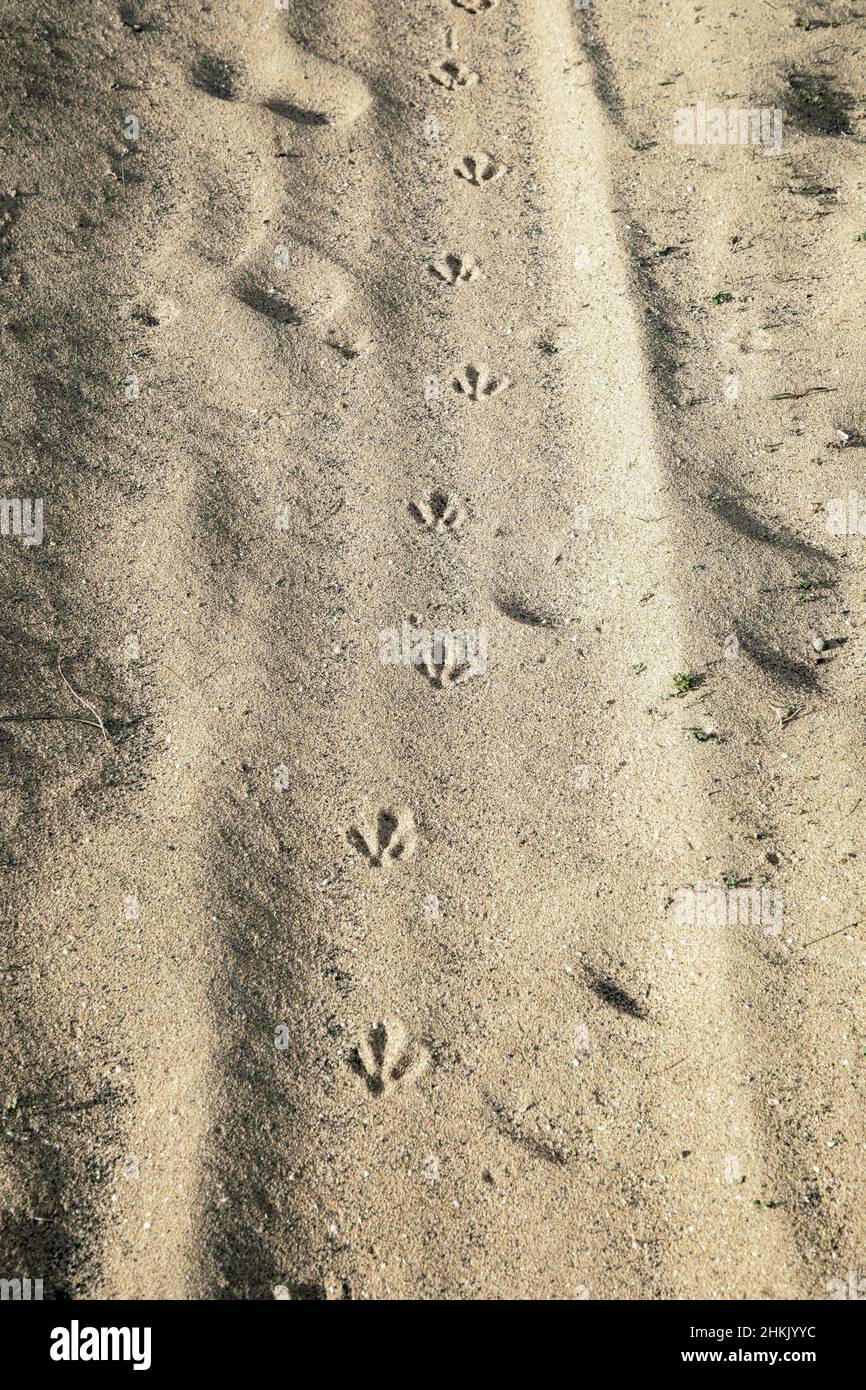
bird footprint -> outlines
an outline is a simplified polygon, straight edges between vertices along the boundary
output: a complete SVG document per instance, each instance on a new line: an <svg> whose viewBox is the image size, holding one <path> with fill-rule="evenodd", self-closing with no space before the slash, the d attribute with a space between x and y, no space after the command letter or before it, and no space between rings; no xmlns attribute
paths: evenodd
<svg viewBox="0 0 866 1390"><path fill-rule="evenodd" d="M369 862L372 867L381 867L411 855L415 847L415 835L413 818L410 811L385 807L378 812L374 826L366 825L352 827L347 834L347 839Z"/></svg>
<svg viewBox="0 0 866 1390"><path fill-rule="evenodd" d="M455 166L453 171L455 175L465 180L474 186L482 186L498 179L505 173L505 166L498 163L492 155L486 152L480 152L467 155Z"/></svg>
<svg viewBox="0 0 866 1390"><path fill-rule="evenodd" d="M447 61L429 72L430 79L437 84L450 90L460 87L475 86L480 80L479 74L453 61Z"/></svg>
<svg viewBox="0 0 866 1390"><path fill-rule="evenodd" d="M481 655L470 656L466 647L462 642L452 639L434 644L432 651L423 653L418 668L436 689L447 689L466 682L475 676L485 674L486 662Z"/></svg>
<svg viewBox="0 0 866 1390"><path fill-rule="evenodd" d="M455 375L452 381L452 388L474 402L489 399L511 386L511 379L506 376L496 378L492 376L486 364L473 365L469 363L463 371Z"/></svg>
<svg viewBox="0 0 866 1390"><path fill-rule="evenodd" d="M409 509L417 522L436 532L456 532L464 522L466 515L465 510L457 497L439 490L434 490L426 501L410 502Z"/></svg>
<svg viewBox="0 0 866 1390"><path fill-rule="evenodd" d="M397 1087L415 1080L425 1068L430 1058L427 1048L410 1040L405 1027L399 1020L379 1022L370 1029L363 1041L357 1045L350 1057L350 1067L363 1081L371 1095L383 1096Z"/></svg>
<svg viewBox="0 0 866 1390"><path fill-rule="evenodd" d="M474 257L455 253L449 253L430 265L430 270L437 278L450 285L455 285L461 283L467 283L481 275L481 269Z"/></svg>

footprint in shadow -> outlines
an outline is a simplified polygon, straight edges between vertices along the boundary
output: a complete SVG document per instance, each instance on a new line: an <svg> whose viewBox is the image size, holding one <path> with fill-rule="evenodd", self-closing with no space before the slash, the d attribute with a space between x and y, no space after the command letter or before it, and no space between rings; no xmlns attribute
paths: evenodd
<svg viewBox="0 0 866 1390"><path fill-rule="evenodd" d="M301 125L315 128L346 127L358 120L372 103L372 91L363 78L347 66L324 59L286 35L269 56L256 67L254 74L256 89L264 106L274 114Z"/></svg>
<svg viewBox="0 0 866 1390"><path fill-rule="evenodd" d="M248 307L278 323L298 326L305 320L301 308L275 286L271 284L258 285L242 281L236 285L235 291L239 299Z"/></svg>
<svg viewBox="0 0 866 1390"><path fill-rule="evenodd" d="M233 281L234 293L243 304L277 324L298 327L309 324L325 326L346 308L350 295L350 283L339 267L304 243L292 241L288 244L263 249L236 270ZM347 349L347 355L354 355L355 340L334 332L328 342L337 350Z"/></svg>
<svg viewBox="0 0 866 1390"><path fill-rule="evenodd" d="M818 673L812 665L791 656L739 622L734 626L739 642L741 656L751 661L769 676L779 681L792 690L817 690L820 685Z"/></svg>
<svg viewBox="0 0 866 1390"><path fill-rule="evenodd" d="M589 988L604 1002L619 1012L636 1019L645 1019L648 1015L646 1008L610 976L585 965L584 970Z"/></svg>
<svg viewBox="0 0 866 1390"><path fill-rule="evenodd" d="M495 598L495 602L499 611L511 620L530 627L560 628L570 626L574 618L557 602L552 602L537 598L530 599L514 593L504 593Z"/></svg>
<svg viewBox="0 0 866 1390"><path fill-rule="evenodd" d="M285 34L262 54L251 55L248 61L211 52L203 52L196 59L192 69L192 80L195 85L215 98L226 101L255 101L275 115L308 127L338 127L350 125L360 117L370 104L373 94L364 79L347 67L320 57Z"/></svg>
<svg viewBox="0 0 866 1390"><path fill-rule="evenodd" d="M325 340L328 346L335 351L346 360L355 360L367 356L372 352L375 345L372 336L363 329L355 334L332 329L327 332Z"/></svg>
<svg viewBox="0 0 866 1390"><path fill-rule="evenodd" d="M195 85L210 95L224 101L237 101L248 95L248 81L245 67L240 63L214 53L204 52L197 58L192 70L192 78Z"/></svg>

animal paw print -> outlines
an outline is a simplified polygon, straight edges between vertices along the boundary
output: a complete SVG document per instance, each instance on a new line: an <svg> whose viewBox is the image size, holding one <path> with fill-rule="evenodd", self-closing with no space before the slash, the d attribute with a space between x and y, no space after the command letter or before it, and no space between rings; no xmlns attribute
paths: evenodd
<svg viewBox="0 0 866 1390"><path fill-rule="evenodd" d="M409 510L419 523L438 533L450 532L455 533L465 521L466 513L458 498L452 494L434 489L427 500L409 503Z"/></svg>
<svg viewBox="0 0 866 1390"><path fill-rule="evenodd" d="M455 375L452 381L452 388L472 402L480 402L491 398L508 388L512 384L509 377L496 378L492 376L486 364L473 365L469 363L463 371Z"/></svg>
<svg viewBox="0 0 866 1390"><path fill-rule="evenodd" d="M417 1079L429 1061L429 1054L425 1046L410 1041L405 1026L398 1020L379 1022L370 1029L366 1037L354 1050L350 1058L350 1067L363 1081L372 1096L382 1096Z"/></svg>
<svg viewBox="0 0 866 1390"><path fill-rule="evenodd" d="M465 10L473 14L483 13L496 8L499 4L499 0L452 0L452 5Z"/></svg>
<svg viewBox="0 0 866 1390"><path fill-rule="evenodd" d="M498 179L505 173L505 166L497 162L493 156L485 151L467 155L455 166L453 171L456 176L465 180L474 186L481 187Z"/></svg>
<svg viewBox="0 0 866 1390"><path fill-rule="evenodd" d="M347 839L368 861L372 867L383 867L411 855L415 847L415 832L411 812L388 807L380 810L376 816L375 827L365 825L352 827L347 834Z"/></svg>
<svg viewBox="0 0 866 1390"><path fill-rule="evenodd" d="M430 265L430 271L443 282L452 286L463 283L467 283L481 276L481 269L474 257L455 253L449 253Z"/></svg>
<svg viewBox="0 0 866 1390"><path fill-rule="evenodd" d="M438 85L450 90L462 87L474 86L481 80L478 73L469 69L454 61L446 61L428 73L431 80Z"/></svg>

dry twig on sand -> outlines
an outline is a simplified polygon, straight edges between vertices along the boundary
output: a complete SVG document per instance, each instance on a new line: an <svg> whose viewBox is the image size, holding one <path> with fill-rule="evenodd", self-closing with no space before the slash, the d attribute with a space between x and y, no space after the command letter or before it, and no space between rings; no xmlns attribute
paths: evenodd
<svg viewBox="0 0 866 1390"><path fill-rule="evenodd" d="M71 684L63 672L60 658L58 656L57 667L61 678L77 702L94 715L94 719L85 719L72 715L50 713L46 714L12 714L0 716L0 723L13 722L76 722L100 729L105 743L110 746L110 741L102 718L95 706L80 695Z"/></svg>
<svg viewBox="0 0 866 1390"><path fill-rule="evenodd" d="M97 708L78 693L71 684L63 671L60 657L58 655L57 668L62 680L78 703L91 712L95 717L96 722L87 720L81 721L100 729L106 744L110 743L103 720Z"/></svg>

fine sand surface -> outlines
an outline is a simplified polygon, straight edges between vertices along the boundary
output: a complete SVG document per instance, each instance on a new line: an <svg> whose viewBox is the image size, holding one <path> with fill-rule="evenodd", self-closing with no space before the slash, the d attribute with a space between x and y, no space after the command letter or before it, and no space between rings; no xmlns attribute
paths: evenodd
<svg viewBox="0 0 866 1390"><path fill-rule="evenodd" d="M0 1277L43 1277L47 1297L206 1299L827 1299L830 1281L866 1274L864 637L866 536L829 524L833 506L859 489L866 532L866 23L849 4L595 0L585 11L566 0L122 0L3 6L0 243L4 499L44 499L43 544L2 535L2 836ZM784 111L782 147L676 142L677 110ZM485 633L487 650L384 661L410 629Z"/></svg>

